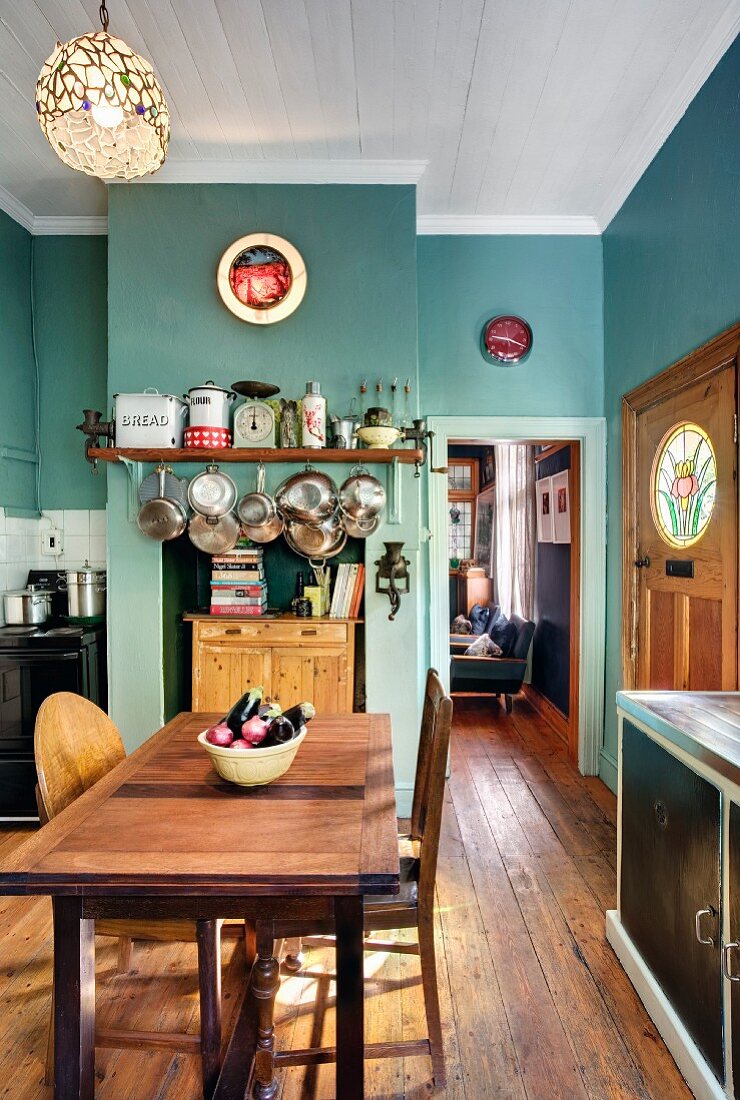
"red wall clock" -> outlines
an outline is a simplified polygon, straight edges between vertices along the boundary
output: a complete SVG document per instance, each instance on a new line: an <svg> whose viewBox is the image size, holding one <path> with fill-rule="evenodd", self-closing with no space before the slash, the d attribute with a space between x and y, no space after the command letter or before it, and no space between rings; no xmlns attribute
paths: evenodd
<svg viewBox="0 0 740 1100"><path fill-rule="evenodd" d="M481 334L481 351L486 359L500 365L509 366L521 362L530 352L533 341L532 329L526 321L513 315L500 315L486 322Z"/></svg>

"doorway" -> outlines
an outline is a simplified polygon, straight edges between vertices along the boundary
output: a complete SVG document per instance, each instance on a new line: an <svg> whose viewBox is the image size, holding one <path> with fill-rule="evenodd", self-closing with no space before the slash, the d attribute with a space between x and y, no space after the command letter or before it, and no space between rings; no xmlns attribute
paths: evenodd
<svg viewBox="0 0 740 1100"><path fill-rule="evenodd" d="M737 463L738 353L740 326L736 326L628 394L623 398L623 681L626 688L665 690L736 690L738 682L738 498Z"/></svg>
<svg viewBox="0 0 740 1100"><path fill-rule="evenodd" d="M524 696L565 744L571 761L577 761L580 576L580 443L576 440L519 444L492 440L483 444L457 441L449 444L447 468L449 523L448 531L452 693L476 694L498 699L511 711L516 694ZM495 660L464 661L469 646L488 645L488 634L497 647ZM517 625L517 635L511 635L507 620Z"/></svg>
<svg viewBox="0 0 740 1100"><path fill-rule="evenodd" d="M449 628L450 618L447 480L445 469L449 459L449 447L456 441L483 442L492 439L513 443L526 443L534 440L575 441L580 445L581 483L579 589L589 596L582 602L578 635L580 659L578 677L578 766L582 774L598 775L599 755L603 739L605 594L605 421L600 418L524 417L430 417L428 424L434 435L435 466L428 478L430 531L430 661L447 680L449 676Z"/></svg>

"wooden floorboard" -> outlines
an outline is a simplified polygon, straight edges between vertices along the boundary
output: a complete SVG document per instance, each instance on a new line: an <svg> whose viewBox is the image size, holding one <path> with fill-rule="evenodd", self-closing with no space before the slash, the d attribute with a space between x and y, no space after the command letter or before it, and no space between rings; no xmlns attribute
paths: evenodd
<svg viewBox="0 0 740 1100"><path fill-rule="evenodd" d="M492 700L456 700L451 777L448 785L439 865L436 933L440 991L448 1080L446 1100L689 1100L690 1093L604 937L604 910L615 905L616 802L612 794L597 779L581 777L568 761L563 743L527 703L517 701L511 717ZM46 899L0 899L0 1097L10 1100L50 1100L52 1093L42 1085L51 974L50 905ZM115 944L98 939L98 1014L100 1023L150 1029L197 1031L197 971L194 945L136 944L131 973L115 976ZM158 1052L100 1050L96 1055L97 1100L195 1100L201 1095L198 1058ZM283 1048L334 1043L334 957L330 949L313 947L300 975L284 976L276 1012L278 1045ZM425 1026L418 957L408 954L367 954L367 1040L421 1037ZM366 1095L373 1100L422 1100L432 1092L427 1058L379 1061L368 1066ZM330 1100L334 1095L334 1068L329 1065L288 1069L279 1076L281 1100ZM238 996L241 970L227 967L234 944L224 946L226 1016ZM9 852L29 830L0 829L0 852Z"/></svg>

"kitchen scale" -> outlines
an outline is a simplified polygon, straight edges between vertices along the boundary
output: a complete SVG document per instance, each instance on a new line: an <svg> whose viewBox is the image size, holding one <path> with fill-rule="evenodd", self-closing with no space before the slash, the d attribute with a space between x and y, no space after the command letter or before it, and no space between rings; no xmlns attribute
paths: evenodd
<svg viewBox="0 0 740 1100"><path fill-rule="evenodd" d="M233 447L276 448L275 411L265 400L279 393L279 387L263 382L247 380L233 383L231 389L247 399L243 404L236 408L234 415Z"/></svg>

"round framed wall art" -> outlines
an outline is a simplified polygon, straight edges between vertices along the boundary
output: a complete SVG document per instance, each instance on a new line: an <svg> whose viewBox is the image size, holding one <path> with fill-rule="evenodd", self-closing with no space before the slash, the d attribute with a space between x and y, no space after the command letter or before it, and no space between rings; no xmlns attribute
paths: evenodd
<svg viewBox="0 0 740 1100"><path fill-rule="evenodd" d="M298 250L285 239L270 233L254 233L235 240L223 253L217 269L217 285L220 296L229 310L242 320L255 324L271 324L284 319L297 308L305 294L307 279L305 264Z"/></svg>

